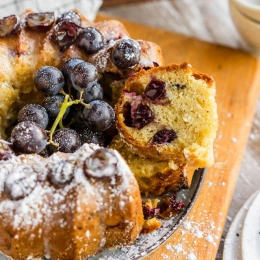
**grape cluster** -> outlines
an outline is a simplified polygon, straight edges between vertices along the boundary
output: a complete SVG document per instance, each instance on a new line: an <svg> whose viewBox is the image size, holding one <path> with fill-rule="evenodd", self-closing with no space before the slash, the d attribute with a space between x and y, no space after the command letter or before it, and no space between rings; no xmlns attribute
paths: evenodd
<svg viewBox="0 0 260 260"><path fill-rule="evenodd" d="M15 149L23 153L38 153L45 157L57 151L68 153L75 152L84 142L95 143L104 146L105 141L103 132L109 129L115 120L115 114L113 108L107 103L102 101L103 95L103 90L98 81L98 73L96 68L91 64L80 59L71 58L65 62L60 70L51 66L46 66L42 67L35 73L34 78L35 87L46 96L41 105L37 104L29 104L24 106L18 114L18 125L15 126L11 134L11 142Z"/></svg>

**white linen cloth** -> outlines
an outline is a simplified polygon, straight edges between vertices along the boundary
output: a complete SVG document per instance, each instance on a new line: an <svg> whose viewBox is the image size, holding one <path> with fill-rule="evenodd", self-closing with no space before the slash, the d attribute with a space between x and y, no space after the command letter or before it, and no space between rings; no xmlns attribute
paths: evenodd
<svg viewBox="0 0 260 260"><path fill-rule="evenodd" d="M88 20L92 21L94 20L99 9L103 1L101 0L0 0L0 18L14 14L19 15L26 9L31 9L36 12L54 11L56 15L58 15L63 12L68 10L75 9L79 10Z"/></svg>

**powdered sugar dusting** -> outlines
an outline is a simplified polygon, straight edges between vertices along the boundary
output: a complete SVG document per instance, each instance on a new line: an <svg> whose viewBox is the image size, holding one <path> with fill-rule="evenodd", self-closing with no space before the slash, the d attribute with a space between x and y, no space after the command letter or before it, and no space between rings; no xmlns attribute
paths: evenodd
<svg viewBox="0 0 260 260"><path fill-rule="evenodd" d="M183 237L182 241L184 242L177 244L169 243L165 245L165 248L173 254L176 259L186 259L191 260L202 259L193 252L193 250L197 243L204 241L205 249L207 244L211 244L212 246L216 246L216 241L221 234L221 227L217 228L214 221L207 216L205 211L204 217L201 222L197 222L189 220L184 221L182 225L177 232ZM193 248L188 240L189 241L193 241Z"/></svg>
<svg viewBox="0 0 260 260"><path fill-rule="evenodd" d="M195 254L194 253L190 253L189 255L188 253L187 259L190 260L196 260L197 258Z"/></svg>
<svg viewBox="0 0 260 260"><path fill-rule="evenodd" d="M31 240L38 239L42 240L45 246L45 252L46 256L50 255L49 245L55 230L62 230L70 232L70 230L76 228L83 223L86 230L80 235L75 236L73 240L85 241L86 245L95 240L98 246L106 243L104 230L90 219L97 219L92 217L88 219L91 214L97 214L102 222L103 217L115 214L113 210L117 211L122 210L120 214L125 221L125 232L130 231L134 227L133 223L124 216L126 207L135 202L130 195L136 184L132 173L120 155L115 151L110 150L115 159L113 162L117 164L116 171L116 176L109 178L100 180L86 177L84 173L83 165L86 159L90 157L100 146L93 144L84 144L79 150L72 154L55 153L50 157L46 159L36 155L26 155L14 156L7 161L0 161L0 196L0 217L3 228L1 228L1 235L6 233L5 227L11 227L14 233L21 231L28 232ZM61 160L64 160L74 167L74 178L63 187L57 187L47 180L48 170L51 167L59 172L60 168L55 164ZM27 177L26 182L16 182L11 174L15 170L15 177L20 177L22 173L18 170L24 167L30 168L37 178L29 179ZM18 196L22 192L27 192L24 198L13 200L8 197L5 191L8 182L12 186L11 192ZM69 235L69 239L64 238L65 244L72 239ZM71 167L65 167L67 172L71 173ZM23 236L16 235L17 240L23 239ZM93 237L93 225L96 230ZM71 218L65 217L69 215L75 216ZM69 243L66 250L70 250ZM101 237L95 237L98 233ZM85 223L89 223L89 228ZM99 212L103 212L101 216Z"/></svg>

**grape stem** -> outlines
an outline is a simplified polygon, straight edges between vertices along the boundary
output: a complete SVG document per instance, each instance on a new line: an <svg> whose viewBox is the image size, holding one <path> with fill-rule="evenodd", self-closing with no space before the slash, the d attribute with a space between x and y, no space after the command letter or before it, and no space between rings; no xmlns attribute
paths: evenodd
<svg viewBox="0 0 260 260"><path fill-rule="evenodd" d="M53 144L54 146L58 146L58 144L53 142L52 138L55 131L59 123L59 127L61 128L64 128L62 121L63 117L66 112L67 108L75 104L82 104L85 108L89 108L91 106L88 104L84 103L82 99L78 99L74 100L71 99L69 94L66 94L65 92L61 94L65 94L64 101L61 106L59 113L55 120L53 125L49 132L49 140L48 144Z"/></svg>
<svg viewBox="0 0 260 260"><path fill-rule="evenodd" d="M59 121L59 125L60 129L64 128L63 124L62 119Z"/></svg>
<svg viewBox="0 0 260 260"><path fill-rule="evenodd" d="M59 93L65 96L68 94L63 90L59 90L61 91ZM70 96L70 93L69 94Z"/></svg>

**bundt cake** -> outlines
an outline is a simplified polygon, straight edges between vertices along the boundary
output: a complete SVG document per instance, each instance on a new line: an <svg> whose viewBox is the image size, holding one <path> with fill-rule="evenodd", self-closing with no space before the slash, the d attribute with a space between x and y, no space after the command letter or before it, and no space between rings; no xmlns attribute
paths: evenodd
<svg viewBox="0 0 260 260"><path fill-rule="evenodd" d="M162 161L154 159L141 157L137 154L132 153L126 144L125 144L118 134L112 141L109 147L118 151L126 161L129 167L134 174L139 186L141 193L147 196L158 196L166 193L169 191L178 191L190 187L191 181L194 173L196 169L194 166L186 164L182 165L176 165L172 160L166 161Z"/></svg>
<svg viewBox="0 0 260 260"><path fill-rule="evenodd" d="M17 156L11 153L6 144L2 142L0 155L6 155L5 160L0 161L0 251L14 259L33 259L45 257L53 259L84 259L88 256L96 253L102 249L133 244L135 239L141 231L143 223L143 217L141 199L139 189L135 179L126 163L117 152L94 144L85 144L74 153L55 153L46 159L34 154L24 154Z"/></svg>
<svg viewBox="0 0 260 260"><path fill-rule="evenodd" d="M156 67L146 71L143 70L134 74L127 80L116 108L117 127L122 138L129 146L132 152L144 157L148 157L158 160L172 160L178 165L190 164L195 167L200 168L206 167L213 164L213 142L215 138L218 124L217 117L217 106L215 100L215 94L216 92L214 80L210 77L194 70L187 62L179 65L173 64L165 66Z"/></svg>

